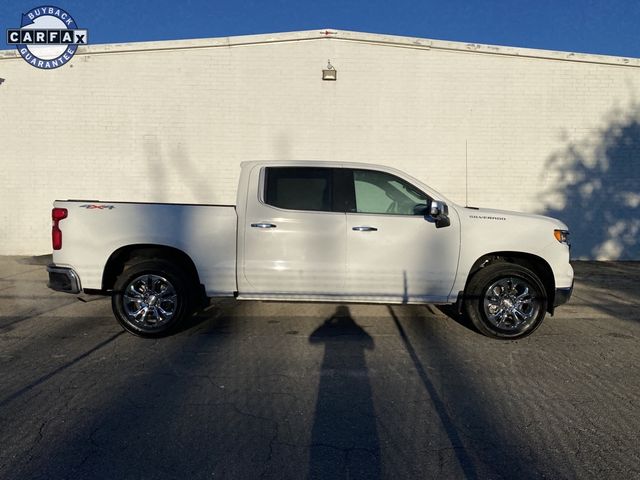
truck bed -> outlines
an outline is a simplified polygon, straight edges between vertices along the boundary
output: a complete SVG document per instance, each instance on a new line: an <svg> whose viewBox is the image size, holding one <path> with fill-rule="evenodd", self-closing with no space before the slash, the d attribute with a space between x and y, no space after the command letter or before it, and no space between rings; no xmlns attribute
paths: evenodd
<svg viewBox="0 0 640 480"><path fill-rule="evenodd" d="M124 246L141 245L153 245L173 247L186 253L198 268L200 280L209 296L232 295L236 290L236 240L237 218L235 205L207 205L77 200L58 201L54 202L54 208L66 208L69 214L60 224L62 232L62 249L54 251L54 263L59 266L72 265L80 277L83 289L102 289L102 279L104 268L109 258Z"/></svg>

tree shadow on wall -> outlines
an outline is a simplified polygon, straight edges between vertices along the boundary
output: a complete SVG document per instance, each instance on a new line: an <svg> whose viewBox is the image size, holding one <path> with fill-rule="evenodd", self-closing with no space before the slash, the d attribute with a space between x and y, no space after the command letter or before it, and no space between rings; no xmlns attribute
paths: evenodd
<svg viewBox="0 0 640 480"><path fill-rule="evenodd" d="M553 180L554 187L545 193L545 215L558 218L567 223L571 232L572 259L624 260L640 258L640 244L637 239L640 232L640 106L633 102L627 110L617 109L612 111L606 125L580 142L569 143L564 149L552 155L545 164L545 174Z"/></svg>

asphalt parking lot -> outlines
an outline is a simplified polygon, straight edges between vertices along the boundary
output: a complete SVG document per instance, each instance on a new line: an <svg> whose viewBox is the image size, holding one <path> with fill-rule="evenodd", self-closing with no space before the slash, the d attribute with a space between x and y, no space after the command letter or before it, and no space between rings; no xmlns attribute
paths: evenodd
<svg viewBox="0 0 640 480"><path fill-rule="evenodd" d="M509 342L487 339L434 307L271 303L223 301L213 305L172 337L149 341L123 333L112 316L108 299L85 301L46 289L45 258L0 257L0 479L281 478L468 478L640 478L640 263L576 262L577 282L572 301L551 317L530 338Z"/></svg>

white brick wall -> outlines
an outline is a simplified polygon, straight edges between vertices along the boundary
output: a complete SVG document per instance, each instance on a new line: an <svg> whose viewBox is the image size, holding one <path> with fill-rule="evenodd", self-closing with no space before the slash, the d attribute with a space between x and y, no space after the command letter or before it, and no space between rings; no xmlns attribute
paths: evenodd
<svg viewBox="0 0 640 480"><path fill-rule="evenodd" d="M317 31L275 35L85 47L64 67L51 71L36 70L11 51L0 52L0 147L2 178L0 221L0 254L38 254L50 251L50 206L55 198L212 203L234 203L239 161L266 159L310 159L362 161L392 165L409 172L460 203L465 203L465 143L468 154L468 203L473 205L550 213L568 222L573 231L577 257L640 259L637 237L640 232L640 177L637 159L640 149L637 102L640 83L640 60L472 45L345 32L321 39ZM329 58L338 72L338 82L322 82L320 73Z"/></svg>

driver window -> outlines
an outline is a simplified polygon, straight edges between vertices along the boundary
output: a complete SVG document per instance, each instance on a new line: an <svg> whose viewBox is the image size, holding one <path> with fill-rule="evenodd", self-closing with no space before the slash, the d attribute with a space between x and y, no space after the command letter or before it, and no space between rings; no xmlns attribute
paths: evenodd
<svg viewBox="0 0 640 480"><path fill-rule="evenodd" d="M356 209L357 213L371 213L405 215L415 215L414 207L419 204L424 204L428 201L426 195L408 183L390 174L375 171L363 170L354 170L354 178Z"/></svg>

